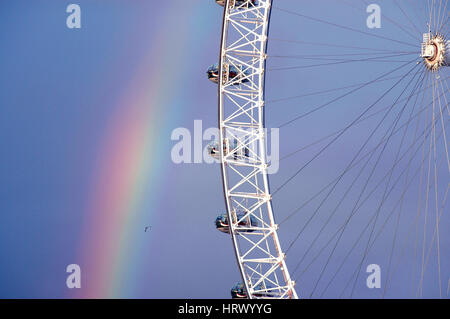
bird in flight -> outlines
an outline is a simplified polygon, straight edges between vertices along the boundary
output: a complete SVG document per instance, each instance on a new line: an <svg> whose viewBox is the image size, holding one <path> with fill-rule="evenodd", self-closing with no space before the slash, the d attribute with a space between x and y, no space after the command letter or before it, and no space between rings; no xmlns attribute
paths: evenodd
<svg viewBox="0 0 450 319"><path fill-rule="evenodd" d="M145 231L146 233L148 229L151 229L151 226L147 226L145 227Z"/></svg>

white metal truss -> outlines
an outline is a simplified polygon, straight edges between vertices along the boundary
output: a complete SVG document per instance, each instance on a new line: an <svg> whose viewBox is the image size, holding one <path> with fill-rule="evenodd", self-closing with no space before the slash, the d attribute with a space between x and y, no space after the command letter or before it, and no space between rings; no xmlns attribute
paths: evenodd
<svg viewBox="0 0 450 319"><path fill-rule="evenodd" d="M288 271L277 233L278 227L274 220L267 171L266 142L267 134L264 123L264 88L267 41L272 0L243 1L225 0L219 66L219 137L224 146L219 148L225 200L231 236L240 272L249 298L298 298ZM242 223L251 218L257 221L256 225ZM234 142L234 148L229 144Z"/></svg>

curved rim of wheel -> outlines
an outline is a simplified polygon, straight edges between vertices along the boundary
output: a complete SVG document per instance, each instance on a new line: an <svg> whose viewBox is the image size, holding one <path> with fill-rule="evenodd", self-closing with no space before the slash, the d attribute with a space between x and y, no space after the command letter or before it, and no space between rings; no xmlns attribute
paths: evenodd
<svg viewBox="0 0 450 319"><path fill-rule="evenodd" d="M229 230L236 258L248 298L298 298L286 265L285 256L281 248L277 232L278 227L274 219L268 175L268 163L266 153L266 138L267 134L264 121L264 93L265 69L272 0L245 1L225 0L224 7L219 64L218 101L219 143L224 143L224 147L219 147L224 196L229 224ZM239 224L244 218L257 220L258 225L246 231ZM239 76L231 77L228 71L232 67L239 70ZM238 146L231 150L229 142L235 140ZM241 218L236 217L238 211L245 212Z"/></svg>

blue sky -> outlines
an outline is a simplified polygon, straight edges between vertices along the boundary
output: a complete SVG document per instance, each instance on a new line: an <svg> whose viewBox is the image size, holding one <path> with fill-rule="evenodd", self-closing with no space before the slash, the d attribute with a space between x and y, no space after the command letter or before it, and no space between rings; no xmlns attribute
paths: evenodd
<svg viewBox="0 0 450 319"><path fill-rule="evenodd" d="M205 70L218 59L221 8L211 1L114 1L85 0L76 2L82 9L82 29L70 31L65 25L67 1L43 0L30 1L3 1L0 5L0 39L3 44L0 54L0 138L3 155L0 159L0 298L63 298L75 296L65 286L65 266L77 261L84 248L85 224L91 218L88 206L97 161L108 161L98 150L123 97L128 96L143 70L163 88L149 96L149 104L155 105L152 114L162 114L164 119L152 118L149 125L163 121L157 139L158 151L151 160L162 175L147 182L142 197L152 193L155 199L139 208L139 218L154 217L152 233L144 238L140 224L130 233L124 231L142 250L123 261L124 269L116 286L121 287L115 297L138 298L229 298L229 289L240 279L229 238L214 228L213 221L224 209L219 166L206 164L175 164L170 161L170 151L175 143L170 138L171 131L182 126L192 130L195 119L203 120L203 129L217 125L217 87L206 79ZM306 3L292 0L277 0L274 6L347 27L341 28L285 13L275 7L272 12L266 93L268 101L370 81L418 57L421 37L407 19L412 18L421 30L426 30L423 2L399 1L407 16L390 0L377 1L383 12L381 29L367 29L367 14L361 1L324 0ZM275 218L279 222L343 170L385 113L381 113L347 133L274 197ZM280 155L285 155L345 126L371 105L403 75L416 66L411 63L389 77L396 77L360 90L280 130ZM405 196L398 232L399 246L406 242L404 253L397 246L393 261L399 261L386 297L414 297L419 265L413 262L415 241L421 258L423 218L415 225L419 181L417 177ZM383 191L383 186L366 202L346 231L314 296L318 298L380 202ZM348 91L343 90L267 104L267 127L275 127ZM287 262L290 269L294 268L358 172L354 171L345 178L289 252ZM364 186L363 179L358 181L302 264L303 269L345 219ZM395 217L390 219L364 263L378 263L386 272L396 224ZM280 162L280 172L271 176L271 185L274 190L323 147L323 142ZM367 232L323 297L338 297L359 261L368 237ZM298 281L297 290L300 296L309 297L330 252L330 246L302 276L292 274ZM316 200L279 228L282 246L287 248L318 204ZM445 291L450 274L449 237L445 232L450 223L448 205L444 207L440 228L441 278ZM424 283L424 297L439 297L437 251L433 244ZM379 49L401 53L386 53L383 61L365 61L278 71L274 69L332 62L326 58L365 59L364 53ZM403 134L397 134L386 149L374 174L379 178L390 170ZM411 80L412 74L388 93L372 110L379 110L392 104ZM400 104L382 123L367 147L375 147L404 104ZM382 291L366 289L364 266L353 297L379 298ZM376 230L380 229L382 220L390 214L402 190L400 185L382 208ZM440 157L438 193L441 199L448 184L448 172ZM427 246L434 230L435 212L429 209ZM136 92L152 91L146 82L136 87ZM413 124L406 135L405 145L413 141ZM420 166L420 154L413 162L410 175ZM406 160L393 175L393 181L406 165ZM412 106L411 102L405 108L404 122ZM370 175L370 166L362 173L365 178ZM438 153L444 155L441 137ZM414 34L416 41L398 25ZM441 77L446 78L449 70L442 70ZM371 51L349 47L371 47ZM385 38L413 44L408 46ZM305 42L333 45L313 45Z"/></svg>

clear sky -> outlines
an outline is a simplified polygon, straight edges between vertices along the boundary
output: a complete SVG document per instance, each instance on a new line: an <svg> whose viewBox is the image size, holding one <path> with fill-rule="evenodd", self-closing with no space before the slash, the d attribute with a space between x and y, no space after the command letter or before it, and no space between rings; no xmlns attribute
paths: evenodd
<svg viewBox="0 0 450 319"><path fill-rule="evenodd" d="M83 0L75 1L39 0L0 1L0 149L0 298L230 298L229 290L240 278L229 238L215 229L213 221L224 209L220 170L218 164L175 164L171 159L173 129L184 127L193 132L194 120L202 120L203 129L217 126L217 89L205 76L206 68L218 60L222 10L213 0L167 1ZM274 0L269 43L267 83L267 126L272 128L339 97L353 88L312 95L310 93L368 82L388 72L387 80L362 89L280 129L280 153L282 157L348 125L406 74L411 72L366 114L381 111L363 123L352 128L274 197L275 219L280 222L343 171L379 121L383 123L367 144L366 152L376 146L407 102L400 103L381 121L386 111L406 88L403 99L407 98L423 73L417 73L421 33L426 31L425 1L399 0L402 10L393 1L377 0L382 10L381 29L367 29L364 1L321 0L317 1ZM314 260L315 256L345 220L359 196L372 167L376 167L367 189L368 193L391 168L404 135L401 155L411 143L419 149L408 174L410 180L419 171L404 197L399 222L397 201L401 196L410 152L393 172L391 184L400 176L399 184L381 209L374 234L383 229L364 262L353 297L380 298L383 289L367 289L365 267L369 264L381 265L383 286L387 278L391 248L395 244L391 268L395 268L386 297L414 297L420 277L423 249L429 258L424 276L423 297L439 297L439 273L444 297L450 274L448 203L441 207L438 253L434 187L429 193L428 210L423 208L416 222L418 200L425 206L429 139L420 147L423 124L433 116L430 92L413 109L414 99L406 105L398 126L423 108L415 135L416 121L393 137L376 166L377 152L329 223L327 219L352 182L364 162L344 178L310 224L306 222L324 198L320 196L279 227L282 247L288 247L304 225L308 225L288 253L287 263L297 282L297 292L303 297L339 297L361 259L371 227L358 239L382 199L385 183L372 194L349 225L315 290L314 288L335 242ZM280 162L280 171L270 178L274 190L326 145L326 140ZM441 126L436 124L438 202L444 198L449 179ZM66 266L78 263L82 272L82 289L66 288ZM68 29L66 7L73 2L81 7L81 29ZM322 234L306 256L297 271L293 271L318 233ZM321 294L344 259L343 267L329 287ZM344 258L356 239L359 243L348 259ZM446 81L448 70L440 71L441 80ZM425 170L420 170L422 157L426 155ZM275 100L300 95L306 96L280 101ZM421 171L425 180L419 192ZM303 14L288 14L279 8ZM434 157L429 164L434 174ZM351 284L343 296L350 296ZM444 109L443 120L449 120Z"/></svg>

